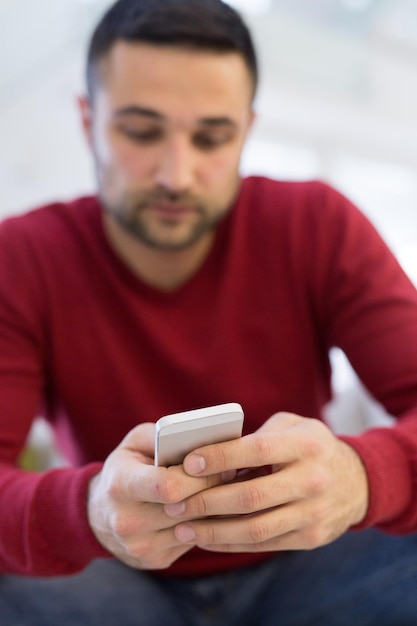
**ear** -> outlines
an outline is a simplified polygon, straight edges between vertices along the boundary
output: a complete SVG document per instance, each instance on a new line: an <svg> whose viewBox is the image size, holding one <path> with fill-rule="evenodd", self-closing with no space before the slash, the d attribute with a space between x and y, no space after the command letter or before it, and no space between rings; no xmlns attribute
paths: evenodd
<svg viewBox="0 0 417 626"><path fill-rule="evenodd" d="M246 127L244 131L244 142L246 142L254 124L256 120L257 116L255 111L252 107L249 113L248 118L246 123Z"/></svg>
<svg viewBox="0 0 417 626"><path fill-rule="evenodd" d="M93 133L92 128L93 124L92 107L90 100L87 96L78 96L77 99L78 108L80 113L81 122L84 136L91 150L93 143Z"/></svg>
<svg viewBox="0 0 417 626"><path fill-rule="evenodd" d="M250 132L253 126L256 121L257 117L257 115L256 111L252 108L250 114L249 122L248 127L248 133Z"/></svg>

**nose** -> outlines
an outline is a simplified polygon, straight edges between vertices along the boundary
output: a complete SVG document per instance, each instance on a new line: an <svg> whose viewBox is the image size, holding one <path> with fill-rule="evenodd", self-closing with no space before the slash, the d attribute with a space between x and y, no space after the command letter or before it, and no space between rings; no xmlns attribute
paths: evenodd
<svg viewBox="0 0 417 626"><path fill-rule="evenodd" d="M194 179L195 157L193 153L193 149L185 137L176 137L169 140L165 146L159 162L156 173L156 184L171 192L179 193L188 190L191 186Z"/></svg>

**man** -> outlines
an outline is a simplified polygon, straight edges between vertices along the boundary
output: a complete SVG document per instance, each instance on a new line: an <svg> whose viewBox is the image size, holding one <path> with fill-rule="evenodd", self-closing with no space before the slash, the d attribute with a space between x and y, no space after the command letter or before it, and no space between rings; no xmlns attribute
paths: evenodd
<svg viewBox="0 0 417 626"><path fill-rule="evenodd" d="M322 183L281 183L262 178L239 179L239 157L254 117L252 106L258 71L251 39L238 14L219 0L119 0L102 19L92 37L88 58L88 96L80 100L83 125L94 158L99 197L52 205L4 222L0 230L1 456L0 614L5 624L287 624L412 624L416 616L417 514L417 296L415 290L371 225L344 197ZM153 466L154 422L164 414L232 401L240 402L246 412L244 437L194 451L178 467ZM392 429L374 429L356 437L337 438L322 421L322 408L330 396L328 349L340 345L369 389L400 420ZM16 468L17 459L38 406L52 423L72 467L31 475Z"/></svg>

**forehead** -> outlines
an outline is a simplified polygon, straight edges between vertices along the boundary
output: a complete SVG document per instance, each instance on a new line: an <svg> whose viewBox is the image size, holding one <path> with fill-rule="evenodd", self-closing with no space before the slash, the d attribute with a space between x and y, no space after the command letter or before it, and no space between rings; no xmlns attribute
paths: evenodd
<svg viewBox="0 0 417 626"><path fill-rule="evenodd" d="M234 52L221 53L169 46L160 46L142 43L117 42L99 65L99 77L95 89L97 98L106 100L113 109L138 104L143 107L155 109L168 116L181 112L200 117L229 114L233 111L235 116L245 113L251 108L252 90L252 81L250 73L242 56Z"/></svg>

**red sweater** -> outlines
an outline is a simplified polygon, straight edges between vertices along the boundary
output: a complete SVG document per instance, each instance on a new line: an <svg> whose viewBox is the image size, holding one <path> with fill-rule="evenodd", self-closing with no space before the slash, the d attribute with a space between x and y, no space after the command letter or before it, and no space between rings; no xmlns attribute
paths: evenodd
<svg viewBox="0 0 417 626"><path fill-rule="evenodd" d="M375 525L394 533L417 531L417 293L370 223L345 198L321 182L287 183L258 178L245 179L235 206L218 229L215 244L201 269L184 285L171 294L154 289L132 274L112 250L103 232L98 201L86 197L69 204L55 204L4 221L0 228L0 571L48 575L74 573L96 557L108 556L88 528L85 507L88 480L129 430L142 421L154 421L164 414L228 401L240 402L245 410L245 432L255 431L272 413L283 410L321 419L323 406L330 397L329 347L338 346L344 350L365 385L390 413L401 418L393 429L374 429L359 436L346 438L359 452L367 468L370 485L370 507L362 527ZM14 467L32 420L41 411L50 420L73 467L32 475ZM264 556L208 553L195 549L175 563L165 574L194 575L250 564Z"/></svg>

